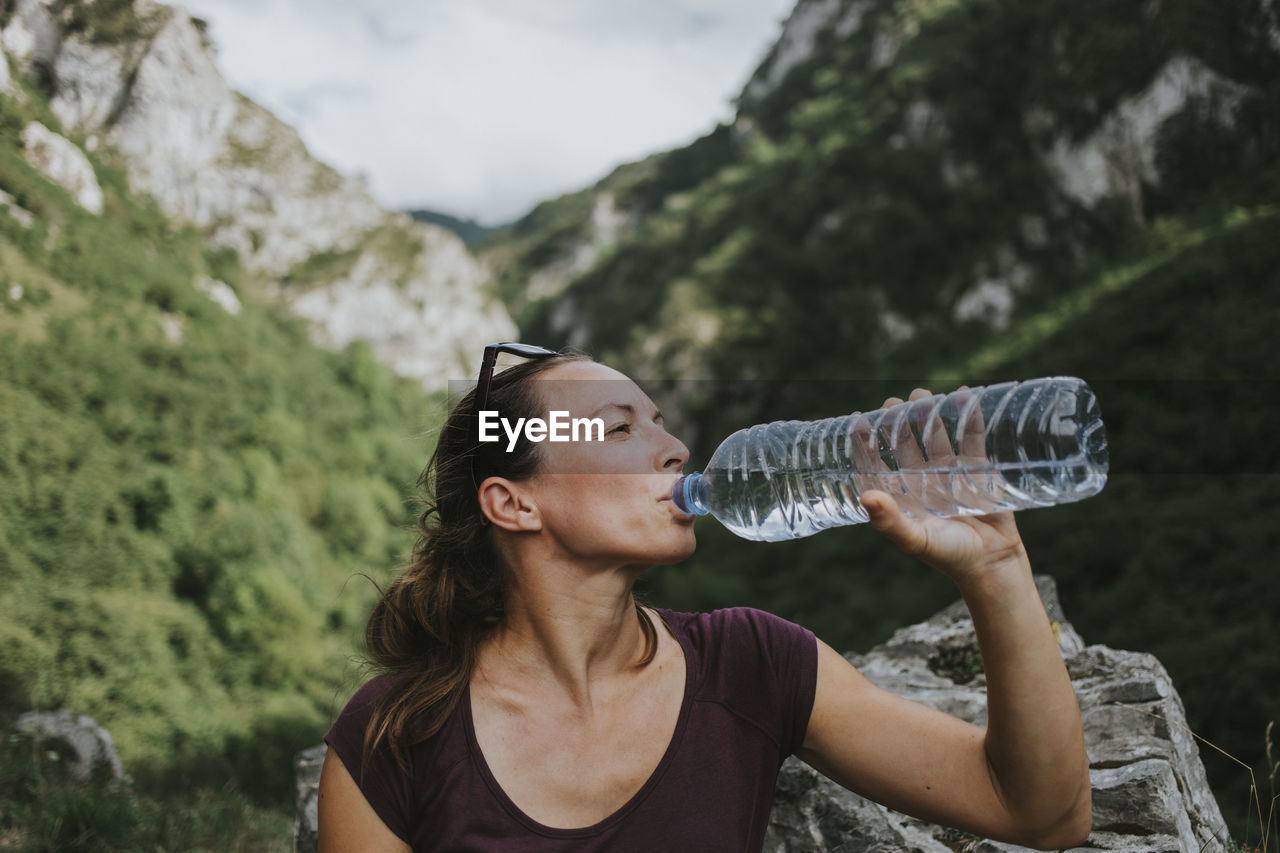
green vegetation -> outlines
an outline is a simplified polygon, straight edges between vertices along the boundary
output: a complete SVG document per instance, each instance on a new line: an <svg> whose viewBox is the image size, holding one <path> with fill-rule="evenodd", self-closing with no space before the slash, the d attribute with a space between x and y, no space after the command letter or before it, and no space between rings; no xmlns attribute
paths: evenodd
<svg viewBox="0 0 1280 853"><path fill-rule="evenodd" d="M95 0L87 3L76 0L56 0L51 6L51 10L62 23L68 33L82 34L89 41L101 44L113 44L135 41L152 36L172 15L171 10L161 7L145 14L140 14L133 0Z"/></svg>
<svg viewBox="0 0 1280 853"><path fill-rule="evenodd" d="M8 733L0 743L0 849L45 853L99 850L139 851L169 850L252 853L286 853L292 821L280 811L264 809L234 791L211 788L177 792L138 793L101 772L91 779L75 779L58 753L45 750L26 736ZM11 729L11 718L0 718L6 732Z"/></svg>
<svg viewBox="0 0 1280 853"><path fill-rule="evenodd" d="M362 248L358 246L344 250L330 249L318 251L296 264L283 278L283 283L304 287L335 282L349 275L353 269L361 254Z"/></svg>
<svg viewBox="0 0 1280 853"><path fill-rule="evenodd" d="M491 227L485 226L472 219L463 219L441 212L423 209L405 211L416 221L440 226L454 233L469 246L474 246L484 241L495 229Z"/></svg>
<svg viewBox="0 0 1280 853"><path fill-rule="evenodd" d="M874 408L889 394L1053 373L1085 376L1098 392L1111 441L1112 479L1092 501L1018 516L1037 570L1057 577L1069 617L1089 641L1155 653L1173 674L1195 731L1267 774L1259 744L1280 700L1275 614L1280 592L1269 571L1279 544L1280 452L1271 436L1280 417L1274 331L1280 323L1280 60L1266 38L1268 14L1257 0L1174 0L1141 6L1089 0L876 0L852 34L820 33L816 51L773 90L741 103L739 118L685 148L620 168L593 188L548 202L483 242L527 341L557 346L573 339L643 379L703 462L722 436L746 423ZM315 741L360 676L349 662L375 591L408 549L412 481L427 455L442 403L391 377L362 345L334 354L312 348L300 323L266 301L236 259L129 194L122 171L95 158L108 209L94 218L25 164L17 136L29 119L58 127L37 86L23 80L26 102L0 97L0 186L34 223L0 205L0 613L0 724L31 706L87 712L114 735L136 790L93 795L16 738L0 754L0 841L37 849L269 849L287 825L292 752ZM754 604L806 624L835 646L863 650L955 598L952 585L855 527L792 543L749 544L708 523L696 558L645 580L650 600L685 609ZM1044 172L1040 151L1056 139L1080 140L1173 56L1188 56L1254 89L1233 111L1211 98L1194 99L1161 127L1157 184L1087 210L1065 199ZM580 244L604 193L630 218L622 238L553 300L529 300L524 283ZM1003 331L954 312L967 289L1017 269L1027 278ZM1206 749L1209 777L1237 837L1251 839L1247 773ZM388 226L365 235L391 279L406 274L422 249L413 234ZM125 5L104 0L69 13L97 40L133 37ZM351 272L358 253L334 249L301 262L287 278L302 287ZM193 285L204 274L229 284L245 308L232 318ZM936 662L963 675L981 666L967 649ZM889 310L915 331L902 337L882 322ZM674 382L694 371L712 382Z"/></svg>
<svg viewBox="0 0 1280 853"><path fill-rule="evenodd" d="M138 788L115 804L95 802L88 789L46 781L39 766L0 760L0 839L28 839L38 849L71 849L77 821L130 843L84 841L77 849L236 849L267 849L261 838L287 839L287 820L250 809L241 841L223 843L248 799L280 811L291 809L291 756L318 739L359 678L352 661L372 599L411 544L413 482L430 449L429 433L442 403L388 374L365 345L334 354L311 346L301 322L255 296L260 286L227 250L209 251L196 231L172 224L152 203L129 196L122 173L95 160L107 202L103 216L89 215L23 161L17 130L42 107L0 98L6 116L0 141L0 187L36 218L29 228L0 208L0 613L0 719L29 708L66 708L91 715L110 732ZM243 311L231 317L194 285L205 274L227 282L238 294ZM202 812L225 827L195 825L199 838L155 822ZM140 825L157 834L149 847L136 834ZM121 824L114 830L100 823L109 810Z"/></svg>
<svg viewBox="0 0 1280 853"><path fill-rule="evenodd" d="M410 280L425 248L421 235L392 221L368 230L356 245L345 249L328 249L319 251L299 262L282 278L282 283L299 289L336 282L350 276L361 257L372 255L380 261L380 273L382 278L401 287Z"/></svg>
<svg viewBox="0 0 1280 853"><path fill-rule="evenodd" d="M490 257L497 270L495 287L517 324L524 328L525 311L529 308L528 277L543 267L562 261L579 244L593 241L592 222L594 211L604 195L612 195L615 204L626 205L630 190L650 184L658 157L652 157L640 162L620 166L593 187L567 194L539 204L520 221L492 230L476 248Z"/></svg>
<svg viewBox="0 0 1280 853"><path fill-rule="evenodd" d="M1275 15L1255 0L1174 0L1156 5L998 0L878 0L850 34L819 33L816 50L773 89L741 102L735 130L654 159L651 175L618 194L640 217L636 228L554 299L519 305L523 339L555 347L573 340L608 362L652 382L649 389L679 420L698 467L725 434L748 423L874 408L890 393L1052 374L1080 374L1098 390L1112 445L1111 484L1093 501L1018 518L1039 570L1057 576L1069 615L1089 641L1154 652L1170 670L1196 731L1261 770L1260 735L1280 703L1280 664L1275 655L1280 588L1270 577L1280 485L1280 453L1270 435L1280 415L1273 330L1280 324L1280 166L1280 55L1266 37ZM954 588L856 528L792 543L743 543L712 524L700 528L701 546L693 561L652 575L648 591L655 601L689 609L753 603L802 622L839 647L864 649L955 598ZM1234 108L1212 97L1195 98L1162 125L1155 157L1159 181L1087 209L1065 198L1045 170L1041 153L1059 140L1078 142L1176 56L1189 58L1252 89ZM537 269L521 246L557 246L581 233L582 221L564 206L546 230L529 217L513 250L494 243L491 256L507 263L508 288ZM978 281L1021 276L1028 284L1015 299L1005 332L980 319L957 320L956 305ZM1205 750L1210 780L1238 835L1245 837L1248 778L1237 766ZM882 321L887 310L911 326L905 339ZM684 163L663 185L664 165ZM680 381L693 370L711 382Z"/></svg>

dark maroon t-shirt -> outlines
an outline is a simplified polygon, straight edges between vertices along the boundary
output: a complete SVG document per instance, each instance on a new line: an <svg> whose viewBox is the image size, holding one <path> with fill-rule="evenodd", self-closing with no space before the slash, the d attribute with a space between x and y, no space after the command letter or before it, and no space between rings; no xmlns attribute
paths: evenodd
<svg viewBox="0 0 1280 853"><path fill-rule="evenodd" d="M385 824L416 851L496 851L530 853L549 851L757 851L762 848L779 767L803 742L815 694L817 662L816 640L810 631L762 611L738 607L701 615L658 610L682 646L686 663L686 686L679 718L670 745L651 777L626 804L598 824L574 830L546 827L524 814L498 786L476 742L467 692L440 732L409 751L410 774L401 773L387 749L379 749L361 773L363 734L374 700L395 685L395 675L377 677L358 690L325 737Z"/></svg>

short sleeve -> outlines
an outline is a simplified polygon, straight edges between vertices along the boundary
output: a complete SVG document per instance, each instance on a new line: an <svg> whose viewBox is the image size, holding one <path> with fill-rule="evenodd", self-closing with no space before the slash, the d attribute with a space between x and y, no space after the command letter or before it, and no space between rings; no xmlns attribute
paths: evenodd
<svg viewBox="0 0 1280 853"><path fill-rule="evenodd" d="M364 743L366 728L379 700L395 687L397 679L389 674L372 679L360 688L347 704L326 734L324 740L337 755L371 806L388 828L403 841L410 843L409 803L413 802L410 777L401 770L385 740L369 755L368 762L364 762Z"/></svg>
<svg viewBox="0 0 1280 853"><path fill-rule="evenodd" d="M779 707L779 726L783 756L794 754L803 744L816 693L817 669L817 644L815 635L808 629L764 611L742 607L738 612L750 626L773 676L781 703Z"/></svg>
<svg viewBox="0 0 1280 853"><path fill-rule="evenodd" d="M751 720L775 741L779 754L779 762L799 750L803 743L814 702L817 677L817 640L811 631L765 611L741 607L721 610L695 618L696 631L704 634L705 671L702 676L710 694L720 698L734 709L736 713Z"/></svg>

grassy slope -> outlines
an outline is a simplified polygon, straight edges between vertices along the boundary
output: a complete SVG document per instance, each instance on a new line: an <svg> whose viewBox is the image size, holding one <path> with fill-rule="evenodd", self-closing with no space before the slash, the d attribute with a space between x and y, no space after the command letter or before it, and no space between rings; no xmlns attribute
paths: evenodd
<svg viewBox="0 0 1280 853"><path fill-rule="evenodd" d="M110 731L130 772L144 782L222 785L229 776L250 794L277 805L290 801L291 754L317 740L353 682L352 655L374 588L353 576L363 572L382 583L408 546L412 481L430 447L427 431L440 412L415 386L393 380L363 346L336 355L311 346L300 323L254 295L255 285L226 253L206 251L198 234L168 222L151 202L130 197L121 171L95 160L107 207L101 217L90 216L23 162L16 134L32 116L56 125L34 91L29 107L0 98L0 185L38 220L28 229L0 210L0 610L0 716L29 708L66 708L93 716ZM222 279L237 290L244 310L232 317L194 286L203 274Z"/></svg>

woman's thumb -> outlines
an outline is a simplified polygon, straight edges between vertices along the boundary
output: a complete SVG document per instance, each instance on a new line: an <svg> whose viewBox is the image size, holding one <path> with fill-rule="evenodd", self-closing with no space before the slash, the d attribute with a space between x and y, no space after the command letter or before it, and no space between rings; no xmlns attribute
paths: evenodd
<svg viewBox="0 0 1280 853"><path fill-rule="evenodd" d="M925 529L900 511L895 500L887 493L876 490L870 490L860 496L860 502L868 514L869 521L875 529L891 541L901 550L911 556L919 556L926 550L928 543L928 535Z"/></svg>

